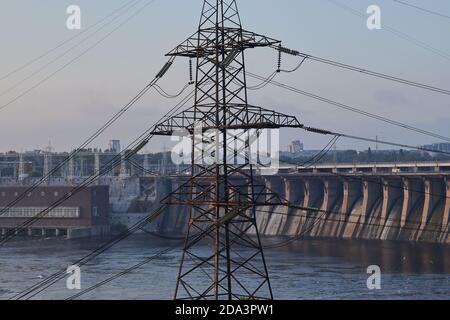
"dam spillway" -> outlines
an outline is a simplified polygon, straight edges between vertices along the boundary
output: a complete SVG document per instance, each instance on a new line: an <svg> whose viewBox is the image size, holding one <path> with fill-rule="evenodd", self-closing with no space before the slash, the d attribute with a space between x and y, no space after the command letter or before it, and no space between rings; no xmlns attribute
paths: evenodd
<svg viewBox="0 0 450 320"><path fill-rule="evenodd" d="M304 168L294 166L282 167L276 175L256 175L258 183L266 186L288 201L295 208L283 206L270 206L260 207L256 215L258 229L261 235L269 237L276 236L347 239L366 239L442 243L450 243L449 230L450 195L450 162L438 163L432 162L426 163L349 164L327 164ZM109 224L113 227L129 227L160 206L160 202L170 193L187 181L188 177L178 173L175 167L150 175L131 174L126 176L103 176L96 181L96 185L109 187ZM189 222L189 209L184 206L171 206L156 222L148 226L146 230L165 236L178 238L183 236ZM54 177L47 183L52 186L75 185L82 182L85 177L80 176L69 179L62 177ZM14 187L18 183L10 178L0 178L0 185ZM13 226L0 219L0 228L2 233ZM36 178L29 178L19 185L34 185ZM59 224L47 226L51 228L60 227ZM297 207L316 209L305 210Z"/></svg>
<svg viewBox="0 0 450 320"><path fill-rule="evenodd" d="M334 170L310 170L311 172L281 172L276 175L258 177L259 181L288 201L295 207L316 208L318 212L282 206L266 206L258 210L256 218L260 234L266 236L293 236L317 238L384 240L441 243L450 243L449 228L450 196L450 172L440 170L403 172L394 170L390 172L362 171L339 174ZM188 221L186 208L171 208L160 224L160 233L173 234L185 229ZM167 190L173 190L186 178L182 177L169 177L164 184Z"/></svg>
<svg viewBox="0 0 450 320"><path fill-rule="evenodd" d="M450 181L442 177L432 177L404 176L400 177L360 176L336 177L332 175L322 174L303 175L264 177L267 185L274 186L294 205L311 208L318 208L321 212L314 212L292 208L270 208L258 213L259 229L263 235L274 236L295 236L355 239L399 240L408 241L419 241L441 243L449 243L448 230L448 222L450 205L449 198Z"/></svg>

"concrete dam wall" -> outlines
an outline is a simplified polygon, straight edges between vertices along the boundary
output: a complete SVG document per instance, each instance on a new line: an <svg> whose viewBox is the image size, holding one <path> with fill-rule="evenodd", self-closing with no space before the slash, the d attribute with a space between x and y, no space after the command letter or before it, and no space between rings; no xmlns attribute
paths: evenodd
<svg viewBox="0 0 450 320"><path fill-rule="evenodd" d="M282 174L274 176L259 177L261 182L287 200L295 207L318 208L320 212L277 206L259 207L256 218L259 231L263 236L294 236L351 239L366 239L450 243L449 228L450 196L450 178L445 175L429 173L425 174L354 175L340 176L324 173L312 173L310 174ZM171 207L159 223L159 232L166 234L178 234L186 230L188 219L188 209L184 207ZM165 192L176 189L183 179L173 177L164 182Z"/></svg>
<svg viewBox="0 0 450 320"><path fill-rule="evenodd" d="M260 235L267 236L314 237L352 239L368 239L441 243L450 243L449 228L450 198L450 165L447 169L433 170L425 172L392 172L387 173L375 172L356 172L363 170L359 167L354 173L336 174L329 172L320 172L321 168L308 172L281 173L273 176L257 176L258 183L266 186L295 207L320 209L315 211L277 206L258 207L256 218ZM96 184L109 186L110 212L110 222L112 226L131 226L159 207L162 200L170 193L187 181L187 176L147 176L143 177L134 176L125 178L113 177L102 177ZM189 208L185 206L170 206L161 217L147 227L147 231L170 237L180 237L186 232L189 221ZM64 181L52 180L50 185L64 185ZM3 181L0 185L9 185ZM255 229L248 232L254 233Z"/></svg>

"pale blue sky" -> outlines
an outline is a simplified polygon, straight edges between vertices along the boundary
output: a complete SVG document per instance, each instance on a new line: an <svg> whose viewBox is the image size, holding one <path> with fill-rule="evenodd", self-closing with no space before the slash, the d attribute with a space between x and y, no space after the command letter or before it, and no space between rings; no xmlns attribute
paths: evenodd
<svg viewBox="0 0 450 320"><path fill-rule="evenodd" d="M78 145L101 125L152 79L166 59L164 54L196 30L199 17L202 0L156 0L153 4L96 48L42 86L0 112L0 150L26 150L45 146L50 138L57 150L67 150ZM450 89L450 61L403 40L384 30L368 31L365 21L331 4L326 0L240 0L239 5L244 28L283 40L285 46L307 53ZM450 97L371 78L309 62L296 74L280 75L277 80L311 92L450 137ZM1 0L0 21L0 77L76 33L66 29L66 6L76 4L82 8L82 27L87 27L123 4L125 0ZM353 134L413 144L435 142L433 138L422 136L338 109L275 87L268 86L263 90L250 93L250 103L296 115L305 124ZM450 20L436 17L402 6L390 0L336 0L362 12L372 3L382 7L382 22L422 41L450 55ZM177 101L163 99L152 91L92 145L104 147L111 138L121 139L124 145L147 128ZM249 71L264 75L270 74L276 66L276 53L268 48L247 53ZM83 46L16 90L0 97L0 106L56 69L110 30L111 25ZM174 92L184 85L188 76L187 62L180 58L161 84L168 91ZM321 148L325 139L290 130L283 133L282 148L295 137L304 140L306 148ZM446 0L406 0L411 3L450 15L450 3ZM50 57L14 76L0 82L0 93L51 59ZM340 140L339 148L351 147L364 148L370 145ZM298 60L285 57L284 67L294 66ZM162 142L157 141L151 151L161 146Z"/></svg>

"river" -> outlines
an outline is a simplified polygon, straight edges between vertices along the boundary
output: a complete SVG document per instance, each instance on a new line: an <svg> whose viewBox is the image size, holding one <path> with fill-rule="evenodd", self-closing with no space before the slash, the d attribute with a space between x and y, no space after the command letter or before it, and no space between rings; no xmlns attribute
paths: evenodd
<svg viewBox="0 0 450 320"><path fill-rule="evenodd" d="M444 245L393 242L369 241L319 240L315 239L298 241L285 248L266 250L266 258L271 278L275 299L441 299L446 300L450 299L450 246ZM119 278L80 297L80 299L172 299L177 275L181 249L181 242L165 240L148 235L133 235L96 258L81 269L81 279L82 289L87 288L144 260L148 257L162 250L180 244L178 248L152 261L131 273ZM107 240L98 238L78 240L52 239L41 239L11 241L0 248L0 299L8 299L76 261L98 247ZM66 277L38 295L33 299L64 299L78 292L66 289ZM366 269L371 265L378 265L381 270L381 290L369 290L366 283L369 276ZM273 244L281 239L264 239L265 244Z"/></svg>

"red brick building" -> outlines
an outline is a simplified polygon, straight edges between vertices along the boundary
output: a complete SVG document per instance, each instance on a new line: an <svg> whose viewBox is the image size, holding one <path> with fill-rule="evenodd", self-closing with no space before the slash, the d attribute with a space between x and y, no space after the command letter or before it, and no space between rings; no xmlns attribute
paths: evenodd
<svg viewBox="0 0 450 320"><path fill-rule="evenodd" d="M66 235L69 237L80 237L84 236L106 234L109 230L109 186L93 186L86 188L79 192L74 194L58 206L42 215L42 217L35 221L24 230L21 231L22 234L35 235ZM45 186L39 187L28 193L29 186L8 186L6 187L0 187L0 225L1 233L3 234L34 217L53 205L59 200L72 192L75 188L71 186ZM10 204L17 200L19 201L9 208ZM22 199L18 199L24 195Z"/></svg>

